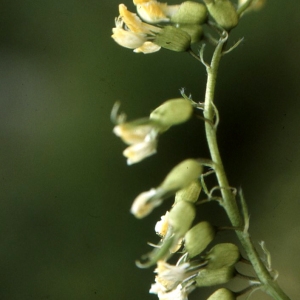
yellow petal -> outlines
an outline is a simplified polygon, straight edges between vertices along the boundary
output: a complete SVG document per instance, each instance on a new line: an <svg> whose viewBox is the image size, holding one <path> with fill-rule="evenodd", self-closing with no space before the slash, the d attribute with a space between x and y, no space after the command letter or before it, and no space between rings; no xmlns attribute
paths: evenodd
<svg viewBox="0 0 300 300"><path fill-rule="evenodd" d="M137 11L142 20L143 20L149 23L154 23L165 22L169 21L169 19L164 12L165 11L167 7L167 3L159 3L155 1L149 1L149 2L137 5Z"/></svg>
<svg viewBox="0 0 300 300"><path fill-rule="evenodd" d="M139 17L134 13L131 13L124 4L120 4L119 6L119 10L120 16L126 25L130 30L131 31L135 33L142 33L153 34L153 32L159 32L160 28L147 24L141 21Z"/></svg>

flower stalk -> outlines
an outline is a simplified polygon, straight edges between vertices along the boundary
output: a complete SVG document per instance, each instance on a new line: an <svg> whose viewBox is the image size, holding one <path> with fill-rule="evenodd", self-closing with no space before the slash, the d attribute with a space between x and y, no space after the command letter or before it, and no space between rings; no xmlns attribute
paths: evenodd
<svg viewBox="0 0 300 300"><path fill-rule="evenodd" d="M227 40L228 34L224 31L214 52L210 65L205 63L207 74L207 79L204 108L204 116L209 122L205 122L205 127L206 137L212 161L213 161L214 169L223 199L222 204L232 225L239 228L244 222L238 208L235 197L229 184L223 164L220 154L217 141L217 128L210 124L214 121L215 111L214 96L218 71L224 45ZM244 231L236 230L236 233L262 285L262 289L276 300L286 300L290 299L281 289L261 260L250 238L248 231Z"/></svg>

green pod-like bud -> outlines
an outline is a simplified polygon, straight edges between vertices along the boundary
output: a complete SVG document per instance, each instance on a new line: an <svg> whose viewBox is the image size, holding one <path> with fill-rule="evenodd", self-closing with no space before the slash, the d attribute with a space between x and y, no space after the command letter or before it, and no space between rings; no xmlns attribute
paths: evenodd
<svg viewBox="0 0 300 300"><path fill-rule="evenodd" d="M222 243L215 245L204 257L204 259L208 261L207 269L215 269L232 266L239 261L240 257L240 252L237 246L231 243Z"/></svg>
<svg viewBox="0 0 300 300"><path fill-rule="evenodd" d="M173 231L178 237L182 237L189 229L195 217L195 209L194 205L189 202L183 201L181 201L173 206L169 214L169 219L168 221L170 226L172 226Z"/></svg>
<svg viewBox="0 0 300 300"><path fill-rule="evenodd" d="M180 6L177 12L171 16L170 21L174 23L191 24L202 24L206 21L207 17L207 8L203 4L191 1L184 1Z"/></svg>
<svg viewBox="0 0 300 300"><path fill-rule="evenodd" d="M205 221L199 223L193 227L186 233L184 238L185 242L185 247L188 253L190 258L191 258L201 253L208 245L214 238L216 232L214 227L209 223Z"/></svg>
<svg viewBox="0 0 300 300"><path fill-rule="evenodd" d="M175 27L179 28L187 33L188 33L191 38L191 44L198 42L202 39L203 33L203 29L201 25L195 24L181 24L179 23L175 25L177 26Z"/></svg>
<svg viewBox="0 0 300 300"><path fill-rule="evenodd" d="M172 99L165 102L154 110L150 115L150 119L156 121L160 124L167 127L185 122L186 121L191 117L193 110L193 106L192 108L191 102L183 98L179 98L177 99Z"/></svg>
<svg viewBox="0 0 300 300"><path fill-rule="evenodd" d="M225 288L221 288L214 292L207 300L235 300L236 298L235 294L231 291Z"/></svg>
<svg viewBox="0 0 300 300"><path fill-rule="evenodd" d="M234 6L231 1L227 0L204 0L204 3L205 2L210 15L211 15L218 25L227 30L229 30L233 28L238 24L239 18L239 17Z"/></svg>
<svg viewBox="0 0 300 300"><path fill-rule="evenodd" d="M183 52L189 49L191 42L191 38L188 33L178 28L171 26L166 26L158 33L153 41L156 44L164 48L174 51L179 52Z"/></svg>
<svg viewBox="0 0 300 300"><path fill-rule="evenodd" d="M213 286L215 285L224 284L230 281L235 275L235 271L234 267L222 267L224 268L214 269L203 269L201 270L196 278L196 286L201 287ZM220 298L218 299L222 299L224 298Z"/></svg>
<svg viewBox="0 0 300 300"><path fill-rule="evenodd" d="M199 177L202 172L202 166L197 160L193 159L186 159L174 167L168 174L165 179L159 187L161 189L167 194L169 193L171 194L176 192L186 187Z"/></svg>
<svg viewBox="0 0 300 300"><path fill-rule="evenodd" d="M185 188L178 191L175 196L175 203L182 201L186 201L194 203L198 200L200 192L201 192L201 185L198 179L193 181L192 181L190 185L189 185Z"/></svg>

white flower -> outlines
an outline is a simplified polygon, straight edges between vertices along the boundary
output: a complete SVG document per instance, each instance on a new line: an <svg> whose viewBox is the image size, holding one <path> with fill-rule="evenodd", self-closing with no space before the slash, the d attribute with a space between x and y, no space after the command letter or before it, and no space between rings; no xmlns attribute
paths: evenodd
<svg viewBox="0 0 300 300"><path fill-rule="evenodd" d="M123 151L123 155L127 158L127 164L130 165L139 162L145 158L150 156L156 153L157 141L159 133L162 127L156 122L147 118L145 119L139 119L135 121L131 122L123 123L119 124L114 127L113 132L123 140L126 144L131 145Z"/></svg>
<svg viewBox="0 0 300 300"><path fill-rule="evenodd" d="M162 300L186 300L189 298L187 297L190 291L184 287L180 284L173 290L169 291L166 290L161 284L157 283L156 283L152 285L150 290L149 293L157 294L159 299Z"/></svg>
<svg viewBox="0 0 300 300"><path fill-rule="evenodd" d="M146 216L150 213L151 213L153 209L161 204L162 200L161 198L157 198L158 192L156 189L150 189L149 191L141 193L139 196L137 196L133 203L131 208L131 212L134 216L138 218L142 218Z"/></svg>
<svg viewBox="0 0 300 300"><path fill-rule="evenodd" d="M113 33L112 38L120 45L127 48L132 49L136 52L151 53L158 51L161 47L151 42L151 39L155 38L155 33L158 33L161 29L155 26L150 25L142 22L136 14L129 12L124 4L119 4L119 17L115 21L116 27L112 29Z"/></svg>
<svg viewBox="0 0 300 300"><path fill-rule="evenodd" d="M155 272L159 275L158 276L166 279L171 281L181 281L187 278L188 277L186 274L187 270L189 269L190 265L189 263L184 263L177 265L171 265L166 262L162 260L161 260L157 262L157 267L154 272Z"/></svg>
<svg viewBox="0 0 300 300"><path fill-rule="evenodd" d="M128 158L127 159L127 164L130 165L139 162L145 158L150 156L156 153L157 142L155 138L153 140L141 142L141 143L134 144L130 146L123 151L123 155Z"/></svg>

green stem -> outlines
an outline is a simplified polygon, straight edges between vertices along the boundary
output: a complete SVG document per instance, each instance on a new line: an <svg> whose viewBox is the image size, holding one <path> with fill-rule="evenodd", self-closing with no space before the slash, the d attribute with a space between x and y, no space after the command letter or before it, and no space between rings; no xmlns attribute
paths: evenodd
<svg viewBox="0 0 300 300"><path fill-rule="evenodd" d="M213 102L216 83L217 74L224 44L227 39L227 35L220 40L214 52L211 63L210 65L205 64L208 75L206 89L204 111L204 118L209 120L211 122L205 122L205 128L207 141L212 161L214 162L214 167L219 186L220 186L223 200L223 206L231 222L232 226L237 227L242 227L244 223L238 208L235 197L230 187L224 168L217 143L216 127L211 125L214 120L215 111ZM253 244L247 231L238 231L237 229L236 233L262 285L262 290L277 300L286 300L290 299L281 289L277 283L272 277L261 260Z"/></svg>

